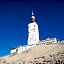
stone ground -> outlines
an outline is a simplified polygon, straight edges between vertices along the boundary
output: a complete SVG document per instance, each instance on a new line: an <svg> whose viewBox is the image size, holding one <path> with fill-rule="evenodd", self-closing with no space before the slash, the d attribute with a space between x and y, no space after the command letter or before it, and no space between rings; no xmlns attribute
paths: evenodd
<svg viewBox="0 0 64 64"><path fill-rule="evenodd" d="M0 59L0 64L62 64L63 63L64 64L64 43L58 43L54 44L50 44L46 45L40 44L37 45L32 48L20 53L17 53L17 52L13 54L7 55L9 56L5 56L1 58Z"/></svg>

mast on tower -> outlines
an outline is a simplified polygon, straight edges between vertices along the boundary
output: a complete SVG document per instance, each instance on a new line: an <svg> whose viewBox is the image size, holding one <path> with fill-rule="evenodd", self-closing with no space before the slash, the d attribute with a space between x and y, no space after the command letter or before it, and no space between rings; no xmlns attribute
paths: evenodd
<svg viewBox="0 0 64 64"><path fill-rule="evenodd" d="M35 22L35 18L33 10L32 11L31 22Z"/></svg>

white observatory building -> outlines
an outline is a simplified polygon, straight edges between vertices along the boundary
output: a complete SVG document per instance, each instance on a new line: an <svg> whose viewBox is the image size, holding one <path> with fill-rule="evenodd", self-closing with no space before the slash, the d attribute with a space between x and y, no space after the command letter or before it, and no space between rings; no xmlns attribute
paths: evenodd
<svg viewBox="0 0 64 64"><path fill-rule="evenodd" d="M39 34L38 25L35 21L35 18L33 10L32 12L31 23L28 24L28 45L33 45L38 44L39 40Z"/></svg>
<svg viewBox="0 0 64 64"><path fill-rule="evenodd" d="M37 44L38 44L39 40L39 32L37 22L36 24L35 19L34 12L32 10L31 23L28 24L28 39L27 44L29 45L20 46L16 48L12 48L11 51L11 53L15 53L16 52L21 53L23 51L27 50L27 49L32 47Z"/></svg>
<svg viewBox="0 0 64 64"><path fill-rule="evenodd" d="M34 15L34 12L32 11L31 21L28 25L28 36L27 45L21 46L21 45L16 48L13 48L11 49L11 53L17 53L15 52L20 53L23 51L29 50L28 49L33 47L37 45L38 44L39 45L40 44L44 45L43 44L47 45L45 44L57 43L57 42L56 38L48 38L45 40L39 40L39 32L38 25L35 20L36 19Z"/></svg>

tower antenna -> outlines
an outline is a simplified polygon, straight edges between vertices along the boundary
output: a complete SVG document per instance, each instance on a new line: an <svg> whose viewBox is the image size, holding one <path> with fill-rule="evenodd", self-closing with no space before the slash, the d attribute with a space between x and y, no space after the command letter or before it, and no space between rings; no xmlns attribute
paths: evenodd
<svg viewBox="0 0 64 64"><path fill-rule="evenodd" d="M32 17L34 14L33 9L32 11Z"/></svg>

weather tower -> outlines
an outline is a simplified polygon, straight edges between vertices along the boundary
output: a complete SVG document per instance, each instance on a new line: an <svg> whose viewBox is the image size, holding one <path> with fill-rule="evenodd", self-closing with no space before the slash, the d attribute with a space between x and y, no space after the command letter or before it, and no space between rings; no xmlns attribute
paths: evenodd
<svg viewBox="0 0 64 64"><path fill-rule="evenodd" d="M38 25L35 21L35 18L33 10L32 10L31 23L28 24L28 45L33 45L38 44L39 40L39 34Z"/></svg>

